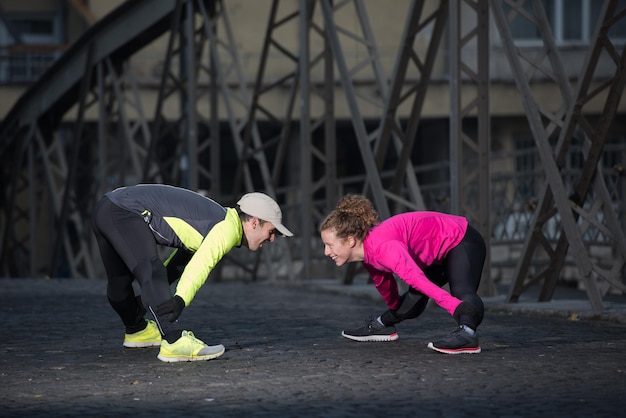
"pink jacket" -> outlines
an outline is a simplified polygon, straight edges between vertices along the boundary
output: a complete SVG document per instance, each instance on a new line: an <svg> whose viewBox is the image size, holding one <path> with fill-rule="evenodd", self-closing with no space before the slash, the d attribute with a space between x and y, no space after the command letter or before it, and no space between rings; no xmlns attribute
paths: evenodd
<svg viewBox="0 0 626 418"><path fill-rule="evenodd" d="M396 215L384 221L370 230L364 241L364 267L369 272L376 287L390 309L397 309L399 304L399 296L396 282L393 276L394 273L409 285L432 299L452 315L461 301L428 280L421 269L434 264L441 264L451 249L458 245L466 233L468 222L464 217L436 212L418 211Z"/></svg>

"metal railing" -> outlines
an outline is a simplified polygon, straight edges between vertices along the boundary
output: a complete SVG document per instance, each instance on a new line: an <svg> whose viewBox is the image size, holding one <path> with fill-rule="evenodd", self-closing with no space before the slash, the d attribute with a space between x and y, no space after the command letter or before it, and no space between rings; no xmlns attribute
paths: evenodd
<svg viewBox="0 0 626 418"><path fill-rule="evenodd" d="M34 82L47 71L62 54L66 47L61 45L55 46L19 45L21 46L8 46L0 47L0 84L29 83Z"/></svg>

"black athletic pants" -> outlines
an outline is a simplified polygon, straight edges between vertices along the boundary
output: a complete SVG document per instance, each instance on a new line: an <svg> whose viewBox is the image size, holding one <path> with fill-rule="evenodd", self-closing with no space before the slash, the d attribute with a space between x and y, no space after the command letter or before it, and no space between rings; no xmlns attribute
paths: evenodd
<svg viewBox="0 0 626 418"><path fill-rule="evenodd" d="M178 321L170 323L166 317L158 317L153 310L162 302L171 298L170 284L180 277L181 265L185 265L191 255L186 251L179 249L166 268L157 253L157 245L148 225L141 216L118 207L111 202L107 197L103 197L96 205L92 217L92 226L100 251L108 279L107 288L107 297L112 307L118 314L126 327L126 332L135 332L145 327L144 315L147 309L151 312L163 335L180 333L182 328ZM141 299L135 296L132 284L136 278L141 290Z"/></svg>
<svg viewBox="0 0 626 418"><path fill-rule="evenodd" d="M470 317L461 317L460 323L476 329L482 321L484 313L484 305L477 293L486 256L486 246L483 238L477 230L469 224L465 236L461 242L449 252L442 265L431 266L423 270L430 281L441 287L448 283L451 295L472 305L476 313ZM429 298L410 286L408 290L401 297L400 306L395 310L388 310L381 315L381 321L387 325L394 325L406 319L415 318L422 314L427 305Z"/></svg>

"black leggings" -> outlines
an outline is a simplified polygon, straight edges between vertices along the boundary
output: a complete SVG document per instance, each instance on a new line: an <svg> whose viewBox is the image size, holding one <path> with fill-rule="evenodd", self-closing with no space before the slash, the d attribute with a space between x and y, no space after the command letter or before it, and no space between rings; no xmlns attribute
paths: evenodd
<svg viewBox="0 0 626 418"><path fill-rule="evenodd" d="M429 280L441 287L448 283L451 295L472 305L477 313L470 318L461 318L461 322L475 329L481 324L484 314L484 305L477 293L486 256L486 246L483 238L477 230L469 224L466 233L462 241L448 253L442 265L433 265L423 270ZM408 290L401 297L401 303L396 310L388 310L381 315L382 322L387 325L394 325L406 319L415 318L422 314L427 305L429 298L410 286Z"/></svg>
<svg viewBox="0 0 626 418"><path fill-rule="evenodd" d="M118 207L107 198L103 197L96 205L92 217L92 226L100 251L108 279L107 288L107 297L111 305L118 314L128 330L143 325L145 310L134 293L132 282L136 278L141 290L141 302L153 315L163 335L180 332L181 328L178 322L171 323L165 318L158 318L153 310L160 303L171 298L170 286L180 275L180 264L185 263L190 257L186 251L178 251L166 268L158 255L156 242L148 225L141 216Z"/></svg>

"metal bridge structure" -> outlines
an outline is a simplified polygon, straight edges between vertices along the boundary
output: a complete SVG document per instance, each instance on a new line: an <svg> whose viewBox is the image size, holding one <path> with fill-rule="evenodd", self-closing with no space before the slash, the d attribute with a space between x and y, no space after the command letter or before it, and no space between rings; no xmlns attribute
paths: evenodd
<svg viewBox="0 0 626 418"><path fill-rule="evenodd" d="M96 277L102 274L98 252L89 223L91 209L99 197L114 186L143 182L161 182L204 191L228 206L246 191L263 190L277 199L296 238L278 241L252 258L227 257L222 264L238 266L253 274L264 265L269 276L284 274L291 280L311 278L311 261L321 253L316 225L349 187L370 196L383 219L402 211L428 209L417 174L422 167L410 160L436 58L448 40L450 77L450 181L447 190L451 212L466 215L491 242L490 187L489 30L495 27L503 45L545 173L545 184L524 242L508 297L514 303L530 286L541 284L540 300L550 300L567 256L571 256L584 279L585 288L595 312L603 309L602 297L609 286L626 292L623 275L626 256L626 242L613 199L599 171L607 130L614 120L626 81L626 54L607 35L611 27L626 21L626 10L618 8L618 0L605 0L582 70L573 87L567 77L541 1L440 0L426 12L425 1L413 0L409 4L391 75L384 72L365 2L358 0L273 0L255 80L246 80L226 4L220 0L139 0L126 2L92 26L18 101L0 124L1 188L0 276L11 277L57 276ZM360 178L342 178L337 172L335 102L345 100L359 151L352 158L364 169ZM152 87L151 104L142 101L144 87L131 65L133 56L158 38L167 38L159 81ZM536 25L544 46L531 56L514 44L510 28L514 19L526 19ZM538 73L558 84L563 103L556 112L547 110L534 97L530 86ZM573 187L563 182L564 157L575 140L583 142L584 166ZM597 265L589 254L590 244L582 238L592 228L600 231L613 249L612 265ZM604 103L600 124L595 126L587 121L586 103L599 97ZM224 145L233 150L236 168L233 178L223 179ZM614 70L598 88L591 88L599 61L610 63ZM367 53L358 61L345 59L345 42L359 43ZM365 103L381 109L377 125L366 124L362 109ZM281 76L268 77L269 56L284 56ZM495 291L487 259L481 292L491 295ZM356 15L357 25L342 26L341 13ZM369 79L372 94L367 97L357 85ZM547 237L547 226L557 224L558 239ZM428 45L416 46L416 39L427 30ZM283 96L280 106L266 98L271 94ZM478 129L466 130L468 118L476 121ZM293 48L293 32L298 34L297 48ZM549 139L559 137L555 147ZM334 97L340 90L345 97Z"/></svg>

